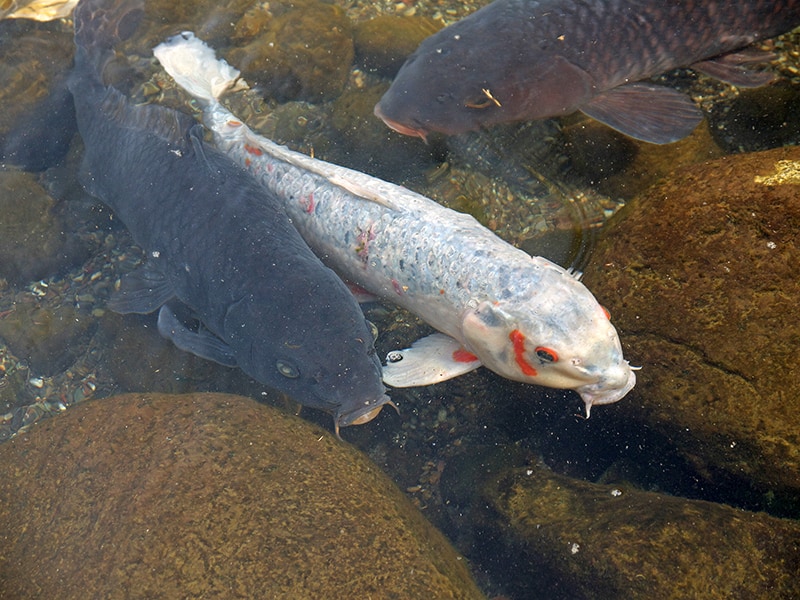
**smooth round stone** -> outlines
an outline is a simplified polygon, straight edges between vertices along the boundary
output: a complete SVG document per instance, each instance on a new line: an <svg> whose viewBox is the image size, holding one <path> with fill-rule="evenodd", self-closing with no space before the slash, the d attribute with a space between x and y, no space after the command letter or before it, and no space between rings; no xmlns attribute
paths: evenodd
<svg viewBox="0 0 800 600"><path fill-rule="evenodd" d="M83 403L0 446L0 597L9 598L425 598L482 598L464 562L391 481L360 452L321 429L271 407L237 396L214 394L178 395L132 394Z"/></svg>

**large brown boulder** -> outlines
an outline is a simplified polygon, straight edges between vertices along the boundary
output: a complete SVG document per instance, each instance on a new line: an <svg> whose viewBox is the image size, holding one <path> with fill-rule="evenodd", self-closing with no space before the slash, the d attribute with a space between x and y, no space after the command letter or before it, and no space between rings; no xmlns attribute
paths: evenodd
<svg viewBox="0 0 800 600"><path fill-rule="evenodd" d="M0 446L0 597L9 598L430 598L482 598L464 563L440 533L432 528L389 479L358 451L323 430L272 408L238 396L210 394L176 395L133 394L83 403Z"/></svg>
<svg viewBox="0 0 800 600"><path fill-rule="evenodd" d="M503 561L508 575L505 581L510 597L555 600L624 599L671 600L787 599L800 597L800 522L736 509L729 506L642 491L626 486L599 485L560 476L539 465L516 469L509 469L474 486L479 490L472 502L471 526L485 538L494 537L496 555Z"/></svg>
<svg viewBox="0 0 800 600"><path fill-rule="evenodd" d="M797 315L800 294L800 148L785 148L759 153L732 156L679 170L635 199L605 233L583 281L610 310L630 362L642 366L636 388L624 400L625 418L662 432L712 483L716 476L741 481L769 498L796 499L800 488L800 378L798 355L800 340Z"/></svg>

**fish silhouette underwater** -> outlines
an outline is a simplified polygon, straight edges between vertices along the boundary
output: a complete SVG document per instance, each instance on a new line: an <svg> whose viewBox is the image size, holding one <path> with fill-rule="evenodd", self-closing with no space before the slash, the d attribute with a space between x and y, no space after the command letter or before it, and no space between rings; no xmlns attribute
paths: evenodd
<svg viewBox="0 0 800 600"><path fill-rule="evenodd" d="M391 353L384 371L384 382L396 387L431 385L484 366L509 379L579 392L588 415L592 406L617 402L635 385L635 374L623 356L619 338L605 310L574 274L543 258L531 256L509 244L478 223L473 217L447 209L430 199L380 179L295 152L254 133L219 102L218 96L239 81L237 72L190 32L183 32L155 48L155 54L170 75L202 103L204 123L212 131L218 148L251 172L264 187L266 195L276 194L306 241L337 272L374 295L412 311L440 332L418 340L408 349Z"/></svg>
<svg viewBox="0 0 800 600"><path fill-rule="evenodd" d="M424 138L432 131L452 135L500 123L555 117L579 111L633 138L657 144L671 143L688 135L702 119L702 112L688 97L670 88L640 81L679 67L689 67L740 87L756 87L770 82L772 74L747 70L747 64L772 58L768 53L748 50L736 52L756 41L773 37L800 25L800 0L498 0L425 39L400 69L391 86L375 107L375 114L396 132Z"/></svg>
<svg viewBox="0 0 800 600"><path fill-rule="evenodd" d="M149 313L159 309L158 330L182 349L228 366L237 366L255 379L288 394L302 404L333 414L337 436L340 427L367 422L390 401L381 380L381 365L374 348L373 335L353 295L335 273L321 263L298 234L278 200L265 192L246 172L204 141L202 127L188 115L157 105L133 105L120 91L102 82L103 70L118 42L131 36L143 15L143 0L81 0L75 11L75 65L67 80L85 149L80 179L85 189L111 207L149 257L145 267L126 276L109 307L121 313ZM198 331L191 330L178 320L169 305L177 301L189 307L203 325Z"/></svg>

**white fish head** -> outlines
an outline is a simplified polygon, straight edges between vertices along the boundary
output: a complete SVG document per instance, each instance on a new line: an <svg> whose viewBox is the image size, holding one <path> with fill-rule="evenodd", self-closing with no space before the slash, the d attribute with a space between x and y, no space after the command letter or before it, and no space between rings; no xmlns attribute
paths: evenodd
<svg viewBox="0 0 800 600"><path fill-rule="evenodd" d="M535 291L499 300L483 301L465 313L462 322L462 333L470 351L476 355L487 368L509 379L561 389L573 389L580 394L585 404L588 417L592 405L613 403L625 396L635 386L635 374L623 355L617 331L611 323L607 312L587 289L569 273L545 260L543 280Z"/></svg>

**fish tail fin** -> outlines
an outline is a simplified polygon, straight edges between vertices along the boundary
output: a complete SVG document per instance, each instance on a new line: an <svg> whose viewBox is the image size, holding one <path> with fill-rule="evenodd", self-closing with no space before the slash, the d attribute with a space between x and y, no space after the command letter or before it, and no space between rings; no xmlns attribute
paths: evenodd
<svg viewBox="0 0 800 600"><path fill-rule="evenodd" d="M184 32L171 38L154 48L154 54L168 74L191 95L200 100L209 103L217 102L220 96L226 91L233 88L242 82L239 71L230 65L223 59L217 59L214 50L191 32Z"/></svg>

